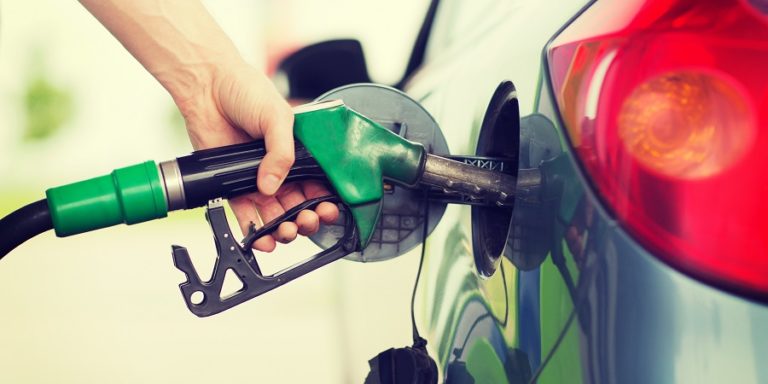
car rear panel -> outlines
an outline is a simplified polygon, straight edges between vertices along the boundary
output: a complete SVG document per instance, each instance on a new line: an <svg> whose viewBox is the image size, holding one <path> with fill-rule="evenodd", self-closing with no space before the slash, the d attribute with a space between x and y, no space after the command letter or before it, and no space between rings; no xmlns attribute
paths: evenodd
<svg viewBox="0 0 768 384"><path fill-rule="evenodd" d="M528 310L532 305L521 305L520 300L538 306L538 291L522 298L518 295L519 272L509 260L503 259L502 264L491 278L483 279L477 275L472 252L470 207L450 205L427 244L427 254L418 297L419 309L416 314L420 327L430 341L428 347L440 366L444 379L452 369L454 380L465 369L477 375L502 375L513 382L518 375L525 376L528 357L521 352L520 343L540 344L539 333L527 332L532 322L520 325L518 316L539 316L537 311ZM533 111L538 85L541 49L549 38L585 1L579 0L566 2L507 2L482 16L482 21L451 44L431 51L426 64L408 84L406 91L417 99L433 114L443 130L452 153L473 153L485 109L497 85L505 79L514 80L520 99L520 110L526 115ZM555 337L563 328L563 323L550 318L547 332ZM527 20L541 20L536 29L525 26ZM454 1L453 6L461 7L477 5L471 2ZM435 25L440 29L439 15ZM441 6L451 3L445 0ZM532 319L538 325L538 317Z"/></svg>
<svg viewBox="0 0 768 384"><path fill-rule="evenodd" d="M579 195L578 207L572 216L559 218L566 226L561 242L566 250L566 258L573 261L568 270L571 275L578 275L574 298L577 309L563 340L541 373L539 383L579 382L596 383L710 383L730 382L751 383L768 382L768 314L768 306L717 289L676 271L645 250L612 219L587 183L570 151L566 149L563 169L574 194ZM555 268L548 268L551 258L540 268L542 320L551 314L546 313L547 300L562 301L562 297L543 294L563 286L561 273ZM558 122L551 102L551 92L543 87L538 111ZM580 361L581 367L574 367L572 361ZM552 337L542 334L542 340Z"/></svg>
<svg viewBox="0 0 768 384"><path fill-rule="evenodd" d="M434 54L408 84L407 91L422 102L441 125L453 153L472 153L484 111L497 83L511 79L517 87L522 115L535 114L555 128L557 147L543 165L563 183L557 199L543 205L516 203L515 227L497 272L488 279L480 278L474 265L469 207L450 206L427 244L427 255L418 298L417 320L429 340L429 351L437 361L444 379L454 382L525 382L533 375L542 383L565 383L768 382L768 306L724 292L678 272L644 249L610 216L582 172L569 145L557 111L541 53L547 39L584 5L582 1L562 2L512 1L502 17L487 16L494 22L482 26L482 33L471 35L472 43L446 45L444 53ZM519 249L544 251L544 262L532 270L520 270L510 261ZM545 129L532 124L531 130Z"/></svg>

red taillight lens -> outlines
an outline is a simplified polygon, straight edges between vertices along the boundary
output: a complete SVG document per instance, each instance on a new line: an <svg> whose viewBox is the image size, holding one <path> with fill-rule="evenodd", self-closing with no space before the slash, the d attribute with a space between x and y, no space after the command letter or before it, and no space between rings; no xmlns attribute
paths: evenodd
<svg viewBox="0 0 768 384"><path fill-rule="evenodd" d="M548 49L549 68L559 109L569 137L594 186L620 222L639 241L670 264L697 277L768 297L768 19L747 0L717 1L635 1L597 2L556 38Z"/></svg>
<svg viewBox="0 0 768 384"><path fill-rule="evenodd" d="M755 125L752 111L744 94L723 79L722 75L696 72L692 70L660 74L635 87L619 107L616 123L619 139L632 158L651 172L675 179L702 179L719 174L742 158L749 150L754 138Z"/></svg>

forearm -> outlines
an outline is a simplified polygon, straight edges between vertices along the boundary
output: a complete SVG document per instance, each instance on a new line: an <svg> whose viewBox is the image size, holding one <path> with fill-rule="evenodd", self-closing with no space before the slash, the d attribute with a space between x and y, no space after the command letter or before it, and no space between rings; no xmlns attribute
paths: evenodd
<svg viewBox="0 0 768 384"><path fill-rule="evenodd" d="M240 65L242 60L234 45L212 18L202 4L195 0L79 0L83 4L169 92L181 109L192 108L210 93L218 69L224 66Z"/></svg>

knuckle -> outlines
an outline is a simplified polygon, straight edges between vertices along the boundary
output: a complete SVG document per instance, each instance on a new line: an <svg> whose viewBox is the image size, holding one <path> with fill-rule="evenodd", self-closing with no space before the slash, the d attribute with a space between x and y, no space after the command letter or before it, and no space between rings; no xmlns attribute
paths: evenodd
<svg viewBox="0 0 768 384"><path fill-rule="evenodd" d="M287 196L301 191L295 183L288 183L282 185L275 195L280 198L284 198ZM301 215L300 213L299 216Z"/></svg>
<svg viewBox="0 0 768 384"><path fill-rule="evenodd" d="M294 116L292 111L288 104L281 100L281 102L276 104L271 108L267 108L265 117L266 119L265 123L271 127L281 128L289 131L293 124Z"/></svg>

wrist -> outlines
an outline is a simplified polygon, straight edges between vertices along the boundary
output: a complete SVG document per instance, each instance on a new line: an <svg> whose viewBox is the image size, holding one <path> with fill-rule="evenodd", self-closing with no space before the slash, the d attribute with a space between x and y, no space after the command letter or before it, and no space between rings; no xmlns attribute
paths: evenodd
<svg viewBox="0 0 768 384"><path fill-rule="evenodd" d="M186 116L190 112L209 104L215 99L214 92L222 72L241 60L235 58L225 60L202 61L195 63L182 64L163 70L153 71L153 74L169 93L179 108L182 114Z"/></svg>
<svg viewBox="0 0 768 384"><path fill-rule="evenodd" d="M176 87L171 94L184 119L191 143L195 149L200 149L220 146L247 141L249 136L241 129L232 129L238 126L225 111L222 105L222 92L227 92L233 84L245 81L234 74L242 74L244 70L254 69L238 57L230 60L223 60L207 63L205 67L200 67L189 73L188 78L193 80L178 84L183 86Z"/></svg>

